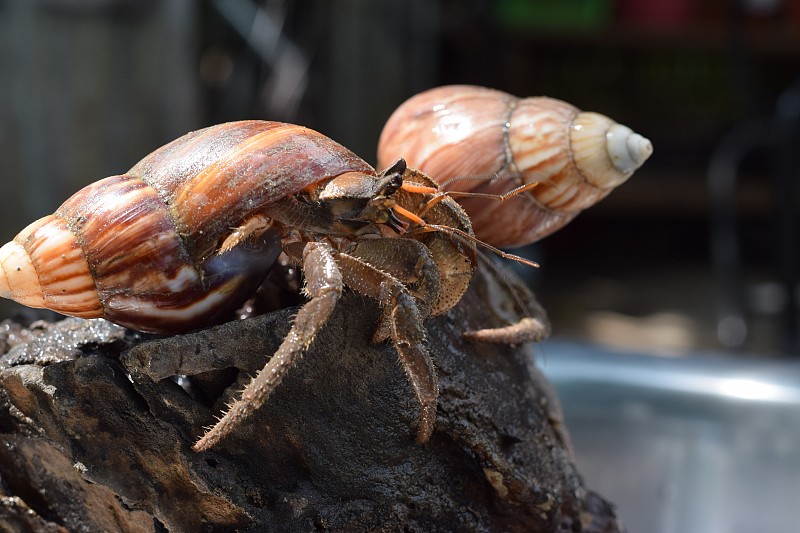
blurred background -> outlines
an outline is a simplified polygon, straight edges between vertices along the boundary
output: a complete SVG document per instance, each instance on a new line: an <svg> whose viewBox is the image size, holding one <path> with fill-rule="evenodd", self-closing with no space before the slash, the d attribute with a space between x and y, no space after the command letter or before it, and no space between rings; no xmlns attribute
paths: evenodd
<svg viewBox="0 0 800 533"><path fill-rule="evenodd" d="M543 264L537 272L522 271L551 315L555 340L537 349L543 367L559 387L581 467L590 485L618 504L632 531L795 531L779 514L800 503L798 427L799 370L797 217L800 138L800 1L792 0L313 0L0 0L0 196L7 202L0 212L0 238L4 243L29 222L54 210L71 192L96 179L123 172L150 151L192 129L224 121L255 118L296 122L322 131L373 163L381 125L403 100L424 89L453 82L486 85L522 96L548 95L609 116L651 139L656 152L631 180L559 232L521 252ZM775 517L768 528L752 528L752 519L768 514ZM732 490L739 484L753 483L758 470L760 491Z"/></svg>

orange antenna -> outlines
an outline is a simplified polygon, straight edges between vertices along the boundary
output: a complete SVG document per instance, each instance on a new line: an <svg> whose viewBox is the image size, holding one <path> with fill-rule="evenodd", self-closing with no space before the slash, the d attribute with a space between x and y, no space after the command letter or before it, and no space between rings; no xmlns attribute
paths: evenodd
<svg viewBox="0 0 800 533"><path fill-rule="evenodd" d="M434 195L420 210L418 214L397 205L392 206L392 211L406 218L418 226L407 233L439 231L486 248L501 257L535 268L540 268L539 264L533 261L511 253L505 252L457 228L429 223L425 222L422 217L435 205L440 202L446 197L455 195L486 198L499 201L505 201L538 185L537 181L517 187L506 193L497 195L488 193L477 193L458 191L445 191L411 182L404 182L401 187L405 191L413 193L430 194ZM473 176L468 178L478 178Z"/></svg>
<svg viewBox="0 0 800 533"><path fill-rule="evenodd" d="M476 237L457 228L435 224L430 224L426 223L420 219L423 224L407 233L438 231L449 234L466 241L474 243L487 249L504 258L535 268L539 268L541 266L536 262L520 256L503 251L481 240ZM419 224L416 220L413 221Z"/></svg>
<svg viewBox="0 0 800 533"><path fill-rule="evenodd" d="M515 188L503 194L480 193L468 191L443 191L444 194L454 197L458 196L461 197L474 197L485 198L495 200L502 202L507 200L539 185L539 182L533 182Z"/></svg>
<svg viewBox="0 0 800 533"><path fill-rule="evenodd" d="M432 187L423 186L415 184L403 184L402 189L408 192L413 192L425 194L432 194L433 196L419 211L419 217L423 217L433 206L441 201L446 197L470 197L483 198L503 202L537 186L539 182L532 182L515 188L503 194L482 193L465 191L453 191L436 189Z"/></svg>
<svg viewBox="0 0 800 533"><path fill-rule="evenodd" d="M465 181L482 182L489 182L497 180L515 180L520 181L523 176L521 173L508 170L496 172L490 174L470 175L464 175L454 176L447 179L440 183L440 188L445 188L453 183Z"/></svg>

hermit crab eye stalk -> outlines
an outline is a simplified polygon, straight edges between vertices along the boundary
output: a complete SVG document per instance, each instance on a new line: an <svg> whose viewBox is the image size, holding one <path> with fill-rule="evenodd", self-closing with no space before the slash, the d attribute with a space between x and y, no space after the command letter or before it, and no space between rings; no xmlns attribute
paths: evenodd
<svg viewBox="0 0 800 533"><path fill-rule="evenodd" d="M384 176L393 175L398 175L401 179L407 168L407 164L404 158L399 158L391 167L387 168L384 172Z"/></svg>
<svg viewBox="0 0 800 533"><path fill-rule="evenodd" d="M378 195L386 197L390 196L403 186L403 176L407 168L407 165L405 160L401 158L393 165L385 170L383 174L383 178L381 184L378 188Z"/></svg>

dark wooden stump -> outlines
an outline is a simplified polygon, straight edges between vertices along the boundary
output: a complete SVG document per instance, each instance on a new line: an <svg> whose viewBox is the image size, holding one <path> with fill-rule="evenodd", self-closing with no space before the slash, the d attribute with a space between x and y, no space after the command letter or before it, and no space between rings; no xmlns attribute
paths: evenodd
<svg viewBox="0 0 800 533"><path fill-rule="evenodd" d="M255 370L261 367L287 333L296 309L289 308L186 335L155 339L103 322L72 319L24 330L8 324L10 350L2 357L0 425L0 526L13 530L56 531L296 531L620 531L612 506L584 487L574 465L556 397L534 364L535 345L517 347L472 343L462 339L463 330L498 325L512 314L508 288L492 275L479 274L462 302L447 315L427 320L428 343L442 384L436 430L426 446L414 443L418 406L391 345L368 343L377 317L375 303L348 293L307 354L260 411L211 452L194 453L190 446ZM192 374L192 379L174 379L175 374ZM537 303L528 305L545 320Z"/></svg>

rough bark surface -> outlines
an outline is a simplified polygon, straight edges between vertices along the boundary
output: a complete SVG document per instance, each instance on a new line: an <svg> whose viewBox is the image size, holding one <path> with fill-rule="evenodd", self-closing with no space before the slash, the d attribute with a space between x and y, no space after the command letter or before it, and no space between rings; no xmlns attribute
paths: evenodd
<svg viewBox="0 0 800 533"><path fill-rule="evenodd" d="M194 453L190 446L252 374L260 369L288 331L296 309L289 308L186 335L163 338L143 336L102 321L67 320L24 328L7 322L1 339L7 352L0 361L0 529L14 531L314 531L484 531L611 532L621 530L612 505L585 488L575 468L554 393L535 366L535 345L514 347L466 342L463 330L500 325L514 316L510 282L499 283L494 274L479 274L462 302L447 314L426 321L428 344L439 373L441 392L435 433L426 446L414 443L418 405L390 344L369 344L378 314L373 302L348 293L305 356L265 404L247 423L209 453ZM529 301L531 311L546 322L539 304Z"/></svg>

